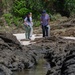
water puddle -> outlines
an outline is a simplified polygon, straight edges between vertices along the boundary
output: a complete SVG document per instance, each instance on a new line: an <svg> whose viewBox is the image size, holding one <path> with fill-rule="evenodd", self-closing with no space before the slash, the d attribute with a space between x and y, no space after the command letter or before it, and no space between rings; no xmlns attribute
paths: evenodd
<svg viewBox="0 0 75 75"><path fill-rule="evenodd" d="M46 75L48 68L46 67L48 67L47 63L44 59L40 59L39 62L39 64L35 67L31 69L20 71L14 73L14 75Z"/></svg>

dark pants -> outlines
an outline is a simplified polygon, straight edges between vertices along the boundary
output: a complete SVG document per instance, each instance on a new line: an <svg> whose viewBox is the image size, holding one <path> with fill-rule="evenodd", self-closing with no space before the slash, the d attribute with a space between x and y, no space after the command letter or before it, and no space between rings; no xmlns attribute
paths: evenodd
<svg viewBox="0 0 75 75"><path fill-rule="evenodd" d="M43 26L42 24L42 27L43 37L48 36L48 27L47 26Z"/></svg>

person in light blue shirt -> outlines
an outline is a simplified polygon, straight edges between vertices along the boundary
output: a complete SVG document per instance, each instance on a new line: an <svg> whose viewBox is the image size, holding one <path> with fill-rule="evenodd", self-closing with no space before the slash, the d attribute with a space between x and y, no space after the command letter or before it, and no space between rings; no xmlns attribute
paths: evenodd
<svg viewBox="0 0 75 75"><path fill-rule="evenodd" d="M47 14L45 10L43 10L42 13L40 20L41 19L42 33L43 31L43 37L47 37L51 34L49 34L50 25L49 27L50 18L48 14Z"/></svg>

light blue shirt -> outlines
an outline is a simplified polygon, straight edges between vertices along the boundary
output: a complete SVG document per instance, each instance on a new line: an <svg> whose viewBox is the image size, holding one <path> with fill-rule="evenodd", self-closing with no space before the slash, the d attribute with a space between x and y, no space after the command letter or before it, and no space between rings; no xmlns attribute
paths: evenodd
<svg viewBox="0 0 75 75"><path fill-rule="evenodd" d="M48 25L48 21L50 18L48 14L44 15L42 15L41 18L41 23L43 26L47 26Z"/></svg>

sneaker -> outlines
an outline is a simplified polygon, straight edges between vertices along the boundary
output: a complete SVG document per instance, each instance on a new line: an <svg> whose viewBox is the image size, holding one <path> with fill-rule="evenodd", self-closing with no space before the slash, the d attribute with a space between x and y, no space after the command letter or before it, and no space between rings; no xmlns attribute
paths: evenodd
<svg viewBox="0 0 75 75"><path fill-rule="evenodd" d="M31 40L31 38L28 39Z"/></svg>
<svg viewBox="0 0 75 75"><path fill-rule="evenodd" d="M19 41L29 41L29 39L22 39Z"/></svg>

